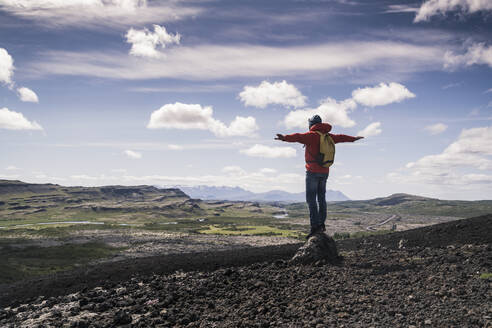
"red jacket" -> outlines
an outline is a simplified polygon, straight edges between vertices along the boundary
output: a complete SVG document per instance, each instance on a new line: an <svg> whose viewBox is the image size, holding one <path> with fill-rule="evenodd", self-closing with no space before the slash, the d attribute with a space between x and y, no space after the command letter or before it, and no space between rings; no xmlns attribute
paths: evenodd
<svg viewBox="0 0 492 328"><path fill-rule="evenodd" d="M329 168L323 167L316 163L314 156L319 153L320 143L320 135L314 131L318 131L322 133L328 133L332 128L331 124L323 123L319 123L312 126L309 132L303 133L296 133L288 135L284 135L284 141L291 142L298 142L306 145L305 152L306 170L315 173L329 173ZM340 134L330 134L329 134L335 143L348 142L355 142L356 137Z"/></svg>

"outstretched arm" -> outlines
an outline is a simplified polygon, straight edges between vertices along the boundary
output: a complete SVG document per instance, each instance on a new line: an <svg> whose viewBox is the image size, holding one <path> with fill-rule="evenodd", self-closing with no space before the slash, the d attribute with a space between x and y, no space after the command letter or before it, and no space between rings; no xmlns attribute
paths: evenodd
<svg viewBox="0 0 492 328"><path fill-rule="evenodd" d="M361 139L365 137L359 136L355 137L342 134L331 135L332 139L333 139L334 143L351 142L353 142Z"/></svg>
<svg viewBox="0 0 492 328"><path fill-rule="evenodd" d="M277 134L275 138L273 139L278 140L279 140L287 142L298 142L304 144L306 144L312 142L312 138L318 138L318 134L308 133L310 132L306 133L296 133L288 135Z"/></svg>

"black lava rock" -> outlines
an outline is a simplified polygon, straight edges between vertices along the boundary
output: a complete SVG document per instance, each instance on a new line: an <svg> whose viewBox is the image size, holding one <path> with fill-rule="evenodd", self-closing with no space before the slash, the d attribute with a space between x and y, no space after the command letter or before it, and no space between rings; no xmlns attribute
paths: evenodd
<svg viewBox="0 0 492 328"><path fill-rule="evenodd" d="M338 263L342 260L338 253L336 244L334 240L323 232L318 232L309 238L307 242L300 248L291 260L291 262L296 263L308 264L309 263L316 263L316 265L320 265L324 262L334 263Z"/></svg>
<svg viewBox="0 0 492 328"><path fill-rule="evenodd" d="M114 315L113 322L116 325L122 325L129 324L132 322L132 318L130 314L127 312L123 310L120 310Z"/></svg>

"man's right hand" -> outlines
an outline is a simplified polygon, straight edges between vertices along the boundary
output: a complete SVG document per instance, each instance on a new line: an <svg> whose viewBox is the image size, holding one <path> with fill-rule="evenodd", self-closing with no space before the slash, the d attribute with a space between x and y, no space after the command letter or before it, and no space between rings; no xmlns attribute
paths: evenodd
<svg viewBox="0 0 492 328"><path fill-rule="evenodd" d="M277 137L273 139L275 140L279 140L284 141L284 135L280 134L276 134Z"/></svg>

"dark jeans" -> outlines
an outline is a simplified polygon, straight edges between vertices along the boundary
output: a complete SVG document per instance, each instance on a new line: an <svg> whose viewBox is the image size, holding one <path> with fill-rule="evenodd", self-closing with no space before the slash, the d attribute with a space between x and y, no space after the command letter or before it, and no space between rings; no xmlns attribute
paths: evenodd
<svg viewBox="0 0 492 328"><path fill-rule="evenodd" d="M326 184L328 176L328 173L315 173L307 171L306 174L306 200L309 208L311 228L315 228L325 223L327 213L326 200L325 196L326 192Z"/></svg>

